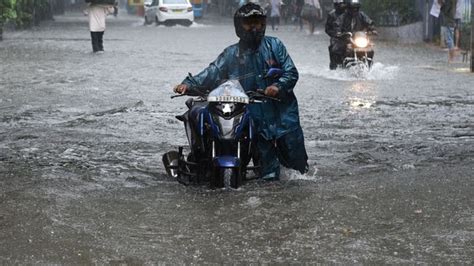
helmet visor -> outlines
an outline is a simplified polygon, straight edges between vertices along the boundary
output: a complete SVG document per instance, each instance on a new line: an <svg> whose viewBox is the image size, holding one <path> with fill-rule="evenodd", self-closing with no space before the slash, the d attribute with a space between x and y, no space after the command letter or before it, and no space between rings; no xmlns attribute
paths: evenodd
<svg viewBox="0 0 474 266"><path fill-rule="evenodd" d="M264 29L265 27L265 17L259 16L252 16L250 17L246 17L241 20L242 26L242 28L246 31L250 31L255 30L259 31Z"/></svg>

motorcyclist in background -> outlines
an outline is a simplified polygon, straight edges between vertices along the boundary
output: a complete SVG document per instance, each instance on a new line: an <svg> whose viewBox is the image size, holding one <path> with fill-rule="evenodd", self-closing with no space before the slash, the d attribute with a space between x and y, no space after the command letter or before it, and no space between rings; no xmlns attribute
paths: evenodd
<svg viewBox="0 0 474 266"><path fill-rule="evenodd" d="M298 79L298 72L283 43L278 38L265 36L266 22L266 17L263 10L259 5L252 3L247 3L237 10L234 16L234 25L239 42L226 48L213 63L194 77L188 77L173 89L175 93L183 94L190 89L215 88L224 80L233 79L239 80L245 91L252 91L263 90L265 95L278 98L279 101L267 100L260 104L253 104L248 107L258 132L257 143L261 166L261 177L266 180L278 180L280 173L280 163L286 167L292 168L303 173L308 171L308 157L305 149L303 132L299 120L298 104L293 89ZM272 67L282 69L283 73L280 77L267 79L264 74Z"/></svg>
<svg viewBox="0 0 474 266"><path fill-rule="evenodd" d="M347 11L337 18L336 27L337 35L341 37L347 36L346 33L354 33L360 31L367 32L368 34L377 35L375 28L374 23L363 11L360 11L361 3L360 5L360 0L344 0L347 6ZM369 58L373 58L374 53L372 50L368 55ZM345 40L347 44L351 41L346 37Z"/></svg>
<svg viewBox="0 0 474 266"><path fill-rule="evenodd" d="M338 64L342 64L342 63L346 48L346 42L338 35L337 26L337 21L340 16L346 12L347 4L342 0L333 0L334 5L334 9L329 12L326 23L325 28L326 33L331 37L329 46L330 64L329 66L331 70L335 70Z"/></svg>

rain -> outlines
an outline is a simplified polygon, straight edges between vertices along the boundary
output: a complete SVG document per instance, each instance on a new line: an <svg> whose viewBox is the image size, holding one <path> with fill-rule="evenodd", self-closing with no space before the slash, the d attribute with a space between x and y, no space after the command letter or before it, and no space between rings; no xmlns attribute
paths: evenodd
<svg viewBox="0 0 474 266"><path fill-rule="evenodd" d="M173 90L189 73L196 74L206 67L228 46L237 42L232 16L219 14L220 10L210 9L190 25L144 25L144 15L128 11L121 3L117 17L107 16L103 54L93 54L87 16L75 7L28 29L5 29L0 46L0 264L115 264L126 265L183 264L474 264L474 120L474 76L460 54L451 65L446 50L430 42L405 43L374 37L375 56L372 69L354 72L346 69L329 70L328 37L324 31L324 21L318 22L313 35L292 20L282 21L278 31L267 25L266 35L277 37L284 43L299 72L299 79L295 89L310 167L306 174L283 168L280 181L248 180L237 191L211 190L206 184L185 186L166 174L162 154L188 144L183 125L175 116L186 112L185 97L172 99Z"/></svg>

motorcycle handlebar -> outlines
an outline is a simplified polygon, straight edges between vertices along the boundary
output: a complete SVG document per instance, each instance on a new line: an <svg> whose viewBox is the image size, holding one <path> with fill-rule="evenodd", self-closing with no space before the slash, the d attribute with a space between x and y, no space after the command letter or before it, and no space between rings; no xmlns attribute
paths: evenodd
<svg viewBox="0 0 474 266"><path fill-rule="evenodd" d="M205 87L193 86L187 88L185 93L175 95L171 96L172 100L174 98L185 96L198 97L206 97L209 92L207 89L206 92L202 92L199 88L203 88L206 89Z"/></svg>
<svg viewBox="0 0 474 266"><path fill-rule="evenodd" d="M281 99L274 97L268 96L263 93L263 90L260 90L256 91L251 91L247 92L247 94L250 98L250 102L255 103L260 103L263 101L260 99L269 99L274 101L281 102ZM185 96L197 96L203 99L204 101L205 95L193 95L186 93L183 94L173 95L170 97L172 99Z"/></svg>
<svg viewBox="0 0 474 266"><path fill-rule="evenodd" d="M336 35L340 38L344 38L343 37L349 38L353 37L353 34L350 32L342 32L344 33L339 33ZM372 35L377 36L378 34L379 33L375 30L370 30L365 33L368 35Z"/></svg>
<svg viewBox="0 0 474 266"><path fill-rule="evenodd" d="M338 32L337 37L341 38L346 37L344 38L348 38L352 37L352 33L350 32L342 32L344 33L339 33Z"/></svg>
<svg viewBox="0 0 474 266"><path fill-rule="evenodd" d="M258 91L248 91L247 94L250 98L256 102L259 102L259 98L262 99L268 99L280 102L281 100L281 99L274 97L268 96L264 94L264 90L260 89L256 90Z"/></svg>

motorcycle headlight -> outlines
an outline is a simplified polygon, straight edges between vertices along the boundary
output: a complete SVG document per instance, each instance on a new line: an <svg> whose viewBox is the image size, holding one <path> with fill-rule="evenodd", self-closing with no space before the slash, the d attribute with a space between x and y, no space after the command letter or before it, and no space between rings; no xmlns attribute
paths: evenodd
<svg viewBox="0 0 474 266"><path fill-rule="evenodd" d="M359 37L357 38L356 38L354 42L357 47L362 48L366 48L368 46L369 42L369 40L367 38L363 37Z"/></svg>
<svg viewBox="0 0 474 266"><path fill-rule="evenodd" d="M243 112L245 104L235 103L231 103L225 102L223 103L216 103L210 104L211 108L215 110L216 113L220 116L225 118L228 119Z"/></svg>

